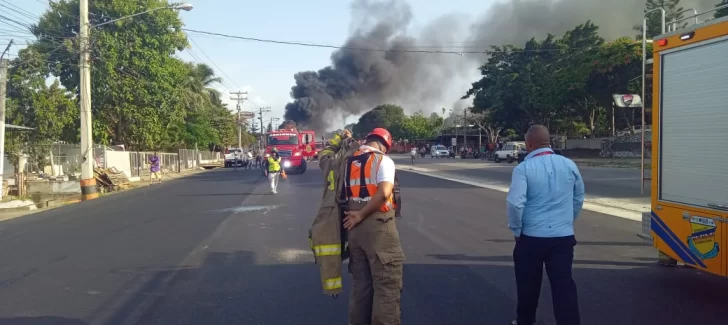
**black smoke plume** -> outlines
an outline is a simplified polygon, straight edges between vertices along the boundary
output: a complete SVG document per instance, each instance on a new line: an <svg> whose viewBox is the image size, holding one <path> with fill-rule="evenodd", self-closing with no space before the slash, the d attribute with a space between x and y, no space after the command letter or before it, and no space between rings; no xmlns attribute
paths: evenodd
<svg viewBox="0 0 728 325"><path fill-rule="evenodd" d="M601 35L607 39L638 34L631 28L642 23L644 0L513 0L495 3L483 14L474 19L472 14L447 14L429 23L422 29L419 37L409 36L407 32L413 17L411 7L404 0L355 0L351 6L352 14L351 36L331 57L331 65L320 70L300 72L294 75L295 83L290 94L294 101L285 106L285 119L295 121L299 127L311 128L319 132L341 128L345 117L359 115L378 105L388 103L401 105L408 111L440 112L441 107L457 101L478 77L477 67L488 59L486 54L443 54L405 53L400 50L486 51L493 45L513 44L521 45L532 37L543 38L549 33L559 35L588 20L594 21L600 27ZM682 0L681 5L687 9L696 6L700 10L710 8L713 0Z"/></svg>

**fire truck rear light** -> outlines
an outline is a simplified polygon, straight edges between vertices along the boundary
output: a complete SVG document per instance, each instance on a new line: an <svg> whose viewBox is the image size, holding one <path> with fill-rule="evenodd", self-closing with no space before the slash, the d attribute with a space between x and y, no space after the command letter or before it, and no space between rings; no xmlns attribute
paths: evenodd
<svg viewBox="0 0 728 325"><path fill-rule="evenodd" d="M660 39L662 40L658 40L658 42L657 42L659 46L666 46L667 44L667 39Z"/></svg>
<svg viewBox="0 0 728 325"><path fill-rule="evenodd" d="M687 40L692 39L695 33L694 31L692 32L686 33L681 35L680 38L680 39L684 41Z"/></svg>

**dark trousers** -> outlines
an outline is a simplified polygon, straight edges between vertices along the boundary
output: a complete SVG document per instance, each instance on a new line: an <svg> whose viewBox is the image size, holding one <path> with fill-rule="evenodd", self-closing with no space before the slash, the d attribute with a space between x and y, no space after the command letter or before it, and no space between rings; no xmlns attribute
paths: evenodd
<svg viewBox="0 0 728 325"><path fill-rule="evenodd" d="M517 311L517 324L522 325L531 325L535 323L536 312L538 305L542 281L544 264L547 273L551 288L554 313L557 325L580 325L580 316L578 304L577 288L572 276L572 266L575 246L577 242L574 236L551 238L533 237L522 235L516 244L513 254L517 287L518 302Z"/></svg>

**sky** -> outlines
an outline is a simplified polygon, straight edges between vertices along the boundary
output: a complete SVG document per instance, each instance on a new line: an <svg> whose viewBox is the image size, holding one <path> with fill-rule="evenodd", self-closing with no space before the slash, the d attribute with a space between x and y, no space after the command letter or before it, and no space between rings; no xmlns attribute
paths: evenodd
<svg viewBox="0 0 728 325"><path fill-rule="evenodd" d="M549 32L558 35L589 19L594 21L600 28L600 34L608 40L623 36L633 37L636 32L631 28L641 20L644 4L643 0L402 0L409 4L413 19L407 23L405 32L423 42L440 42L436 45L489 47L489 45L520 44L535 36L542 39ZM230 92L241 90L248 92L248 98L243 105L245 111L256 111L261 107L271 107L271 113L264 114L265 125L272 118L283 119L285 105L291 101L290 90L294 83L294 74L303 71L316 71L331 64L331 55L335 49L307 47L230 39L188 32L191 48L179 54L185 60L209 64L223 80L223 84L216 86L231 109L235 109L236 103L230 99ZM188 0L195 8L190 11L180 11L180 16L188 29L263 39L312 43L341 46L351 34L353 26L362 26L362 17L352 19L351 0L272 0L262 1L240 0ZM463 105L458 99L480 75L476 67L487 58L481 54L466 55L461 59L451 54L421 54L430 56L416 61L414 70L399 69L408 66L406 62L392 69L392 73L409 73L409 78L395 75L390 78L405 80L413 85L406 85L392 98L407 101L404 106L410 111L439 112L441 107L456 108ZM13 4L39 17L46 9L48 0L0 0L1 5ZM701 10L711 8L720 0L681 0L683 7L697 6ZM9 35L1 29L8 27L0 23L0 47L9 42ZM380 19L399 19L398 13L380 12ZM362 111L356 109L357 116L343 116L343 123L355 122ZM0 7L0 12L17 18L18 16ZM21 46L13 46L9 52L16 55ZM420 75L431 78L425 80L415 79ZM466 33L455 26L470 28ZM19 18L25 22L32 23L28 18ZM358 0L371 3L380 0ZM25 43L16 37L16 43ZM427 71L417 74L418 69Z"/></svg>
<svg viewBox="0 0 728 325"><path fill-rule="evenodd" d="M248 92L248 99L243 105L244 110L252 111L262 107L271 107L271 113L264 114L264 118L283 118L285 104L292 100L288 94L294 82L293 75L300 71L317 70L329 65L333 49L304 47L228 39L212 36L188 33L192 49L179 54L184 59L208 64L224 79L223 84L216 87L224 94L240 90ZM195 8L190 11L179 11L186 28L242 36L276 40L295 41L341 46L348 36L351 19L350 0L275 0L261 1L239 0L188 0ZM409 0L414 16L412 27L415 31L426 23L444 14L456 12L484 12L491 1L475 0ZM10 3L36 15L42 14L47 9L46 0L0 0L0 4ZM230 108L234 109L236 104L228 94L225 98ZM16 55L21 46L13 46L9 52ZM8 38L0 35L0 44L7 44Z"/></svg>

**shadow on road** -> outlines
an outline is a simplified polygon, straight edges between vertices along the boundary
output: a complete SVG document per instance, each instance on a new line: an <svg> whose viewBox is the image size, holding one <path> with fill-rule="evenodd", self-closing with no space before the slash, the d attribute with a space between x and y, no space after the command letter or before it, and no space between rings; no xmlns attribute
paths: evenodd
<svg viewBox="0 0 728 325"><path fill-rule="evenodd" d="M249 193L207 193L185 194L181 194L177 196L184 197L195 197L214 196L253 196L264 195L268 196L273 194L267 193L251 193L247 192Z"/></svg>
<svg viewBox="0 0 728 325"><path fill-rule="evenodd" d="M0 318L0 324L5 325L68 325L88 325L86 322L76 319L57 317L52 317L26 317L4 318Z"/></svg>
<svg viewBox="0 0 728 325"><path fill-rule="evenodd" d="M345 292L336 300L322 294L317 270L307 255L286 259L257 256L248 251L208 253L201 266L159 270L137 270L149 281L137 291L117 295L114 302L108 303L118 314L102 325L126 324L147 325L173 324L177 325L254 324L345 324L347 319L347 295L351 286L348 275L344 275ZM713 325L724 324L710 310L717 312L728 298L728 284L721 278L700 274L692 270L647 267L643 264L600 263L613 267L601 269L597 264L582 266L578 260L574 273L580 292L584 324L696 324ZM513 318L515 307L512 279L512 265L488 265L487 262L506 262L511 256L470 257L459 255L434 255L433 264L406 264L404 271L405 286L402 295L403 324L505 324ZM544 288L539 316L544 324L553 324L548 281L544 281ZM443 260L480 262L475 264L447 264ZM44 324L77 324L59 322L44 322ZM614 270L614 264L623 268Z"/></svg>
<svg viewBox="0 0 728 325"><path fill-rule="evenodd" d="M439 260L458 261L496 262L513 262L513 256L473 256L462 254L433 254L428 256ZM592 265L615 266L623 266L646 267L652 267L655 265L650 263L640 262L607 261L593 260L574 260L574 265Z"/></svg>
<svg viewBox="0 0 728 325"><path fill-rule="evenodd" d="M640 247L638 246L647 247L652 247L652 245L648 243L644 242L606 242L584 241L578 241L578 245L591 246L625 246ZM488 239L483 241L501 243L514 243L513 239Z"/></svg>
<svg viewBox="0 0 728 325"><path fill-rule="evenodd" d="M397 172L399 176L401 186L409 188L430 188L447 190L448 189L462 188L481 189L474 186L452 181L448 181L437 178L423 176L423 175L411 172L405 169L399 169Z"/></svg>

